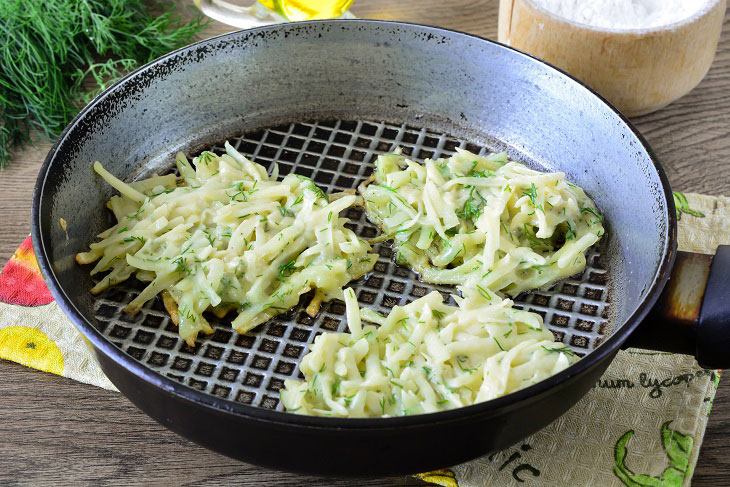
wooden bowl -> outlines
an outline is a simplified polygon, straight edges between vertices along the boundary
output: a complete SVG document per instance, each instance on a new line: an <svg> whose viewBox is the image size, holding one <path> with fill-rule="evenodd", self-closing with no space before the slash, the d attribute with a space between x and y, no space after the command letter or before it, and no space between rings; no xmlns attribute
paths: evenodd
<svg viewBox="0 0 730 487"><path fill-rule="evenodd" d="M727 0L709 0L707 5L694 15L675 23L654 28L620 30L589 26L571 21L548 12L537 6L530 0L500 0L498 41L540 58L570 73L597 91L628 116L640 115L656 111L691 91L707 73L715 55L725 14Z"/></svg>

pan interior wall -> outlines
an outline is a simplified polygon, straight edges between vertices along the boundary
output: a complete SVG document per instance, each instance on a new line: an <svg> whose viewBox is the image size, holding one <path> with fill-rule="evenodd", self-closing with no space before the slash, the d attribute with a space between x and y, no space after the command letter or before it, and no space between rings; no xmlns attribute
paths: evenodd
<svg viewBox="0 0 730 487"><path fill-rule="evenodd" d="M278 396L285 379L301 377L297 365L318 333L346 330L344 302L336 301L324 304L318 316L312 320L304 311L305 296L299 306L241 336L230 328L231 315L225 320L208 317L215 330L211 336L200 335L195 346L191 348L181 339L158 298L152 300L133 318L120 311L143 287L129 283L112 289L95 299L92 306L97 328L116 346L151 369L191 387L227 399L270 409L282 409ZM479 154L490 153L490 148L404 124L338 120L286 124L228 139L243 154L270 169L274 161L278 162L281 176L294 172L311 178L328 193L355 188L372 174L376 155L391 152L397 147L416 160L450 156L458 146ZM518 297L517 306L541 314L555 336L581 356L596 348L610 333L608 322L609 281L600 249L589 250L587 267L582 274L563 281L545 291L537 291ZM395 305L403 305L434 290L441 291L445 300L454 304L449 294L454 288L421 283L411 270L394 265L390 245L386 242L373 247L380 257L372 273L351 284L361 305L386 313ZM363 238L372 238L379 233L368 221L362 209L351 208L344 212L352 229ZM221 145L209 148L218 154L224 151Z"/></svg>

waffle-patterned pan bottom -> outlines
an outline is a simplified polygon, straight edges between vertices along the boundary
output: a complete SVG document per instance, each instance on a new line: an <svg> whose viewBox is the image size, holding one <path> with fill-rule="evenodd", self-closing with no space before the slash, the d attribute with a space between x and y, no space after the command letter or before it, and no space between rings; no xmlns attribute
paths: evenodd
<svg viewBox="0 0 730 487"><path fill-rule="evenodd" d="M297 365L316 336L323 331L345 331L345 304L337 300L324 304L317 318L310 318L303 310L309 300L304 295L299 306L243 335L232 331L229 321L208 317L215 330L211 336L200 335L195 346L191 348L181 339L158 298L151 301L134 318L122 313L122 309L143 288L140 283L129 282L98 297L94 306L97 327L114 344L149 368L191 387L224 398L269 409L280 409L279 392L287 378L301 377ZM308 123L295 123L264 129L229 140L242 154L267 167L278 161L281 176L293 172L309 177L328 193L355 188L372 173L376 156L399 148L416 160L450 156L458 146L480 154L490 152L488 148L416 127L379 122L337 120ZM525 294L517 299L519 307L541 314L554 335L581 356L596 348L608 333L608 281L599 250L591 249L588 256L588 266L582 274L561 282L548 291ZM387 313L393 306L406 304L436 289L448 300L453 288L422 283L411 270L394 265L392 252L387 242L374 246L379 258L372 273L352 283L360 304ZM346 210L352 229L363 238L372 238L379 232L367 219L363 209ZM221 154L224 148L216 146L209 149Z"/></svg>

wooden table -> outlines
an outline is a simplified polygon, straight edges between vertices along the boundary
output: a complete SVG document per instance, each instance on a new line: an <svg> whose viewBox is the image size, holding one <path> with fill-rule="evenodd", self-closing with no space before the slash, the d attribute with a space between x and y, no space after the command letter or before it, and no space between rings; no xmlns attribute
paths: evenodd
<svg viewBox="0 0 730 487"><path fill-rule="evenodd" d="M310 478L271 471L234 461L206 450L166 430L138 410L121 395L2 361L0 365L0 485L54 483L73 484L164 484L310 485L335 486L368 485L391 486L424 484L408 477L388 478L357 482ZM633 120L662 160L674 190L730 196L730 29L727 21L716 61L706 79L691 93L664 110ZM422 0L418 2L387 0L358 0L353 11L361 18L395 19L443 26L492 38L496 38L497 0ZM12 164L0 173L0 263L4 263L31 229L29 223L31 196L37 172L51 144L40 143L17 153ZM730 457L726 454L730 435L730 385L727 378L720 384L693 483L697 487L730 485ZM214 35L232 30L220 24L213 24L207 34Z"/></svg>

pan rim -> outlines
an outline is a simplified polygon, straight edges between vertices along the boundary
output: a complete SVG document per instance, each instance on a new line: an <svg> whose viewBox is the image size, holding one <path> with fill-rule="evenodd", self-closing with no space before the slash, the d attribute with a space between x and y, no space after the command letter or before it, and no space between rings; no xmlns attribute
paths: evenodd
<svg viewBox="0 0 730 487"><path fill-rule="evenodd" d="M671 273L677 250L677 231L676 210L668 179L655 153L641 134L626 117L604 98L589 87L569 74L533 56L493 40L451 29L409 22L361 19L341 20L319 20L286 24L280 24L230 32L194 43L171 52L129 73L96 97L75 116L52 146L41 167L34 190L31 215L31 232L35 253L41 270L51 291L59 306L77 328L93 346L96 353L102 354L142 380L178 398L221 414L230 414L243 418L294 427L325 430L343 430L413 428L498 414L502 409L536 400L558 385L584 374L616 353L655 304ZM629 129L647 153L660 180L667 205L667 230L664 236L661 260L644 298L629 317L597 348L568 368L531 386L492 400L454 409L432 413L385 418L336 418L308 416L262 408L214 396L173 380L139 362L109 341L94 326L74 305L57 279L48 257L41 227L41 212L43 193L50 168L59 148L89 111L133 77L188 50L209 46L223 39L270 30L304 29L324 24L342 25L349 23L357 25L416 27L426 32L462 36L491 44L544 66L571 80L604 103Z"/></svg>

